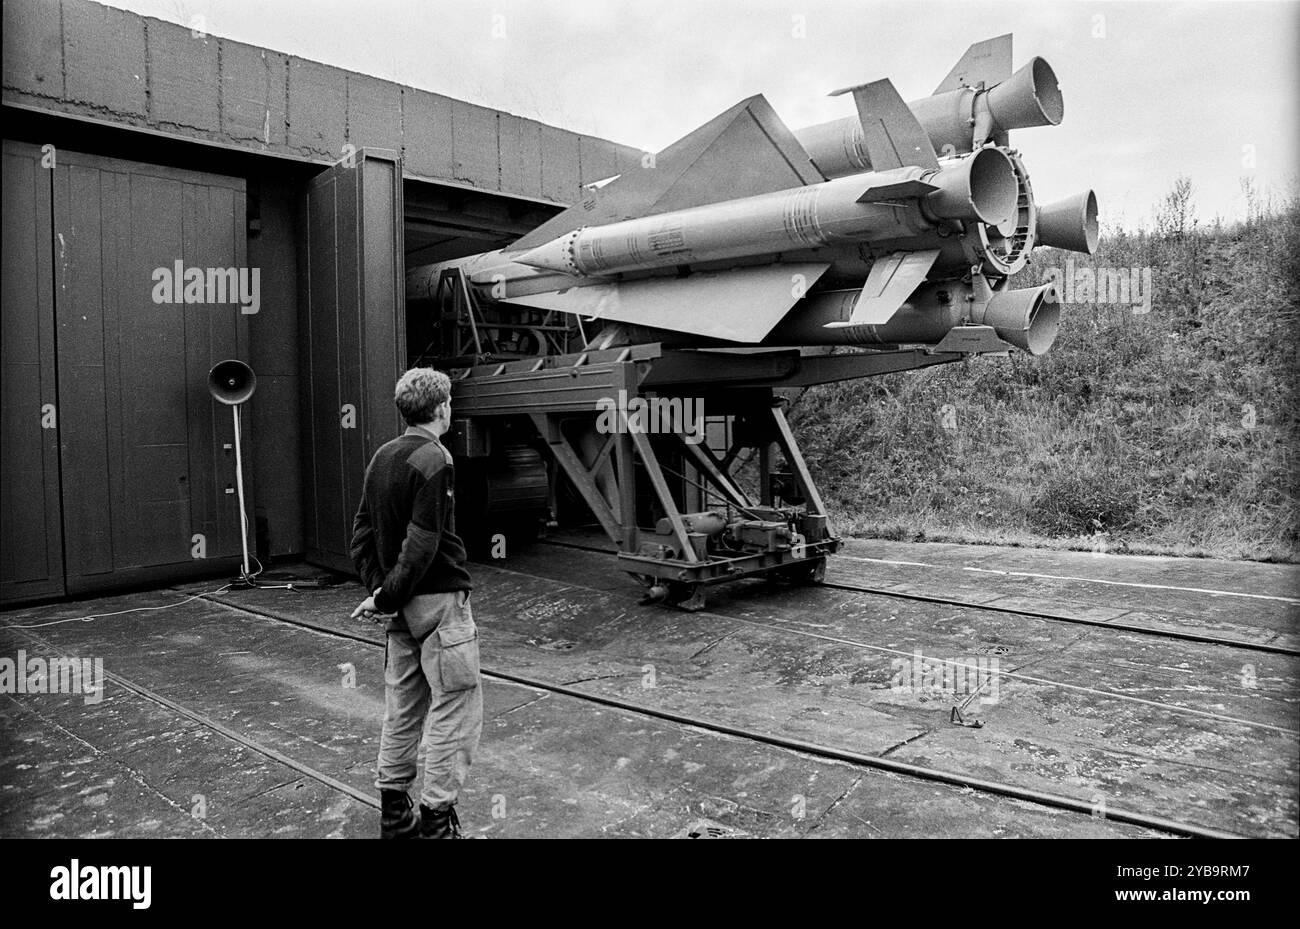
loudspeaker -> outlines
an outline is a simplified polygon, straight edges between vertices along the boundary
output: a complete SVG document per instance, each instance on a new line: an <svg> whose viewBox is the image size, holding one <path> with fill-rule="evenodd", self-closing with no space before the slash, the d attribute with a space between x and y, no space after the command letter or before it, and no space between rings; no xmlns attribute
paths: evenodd
<svg viewBox="0 0 1300 929"><path fill-rule="evenodd" d="M256 387L256 377L251 368L243 362L235 359L228 359L218 363L209 371L208 382L209 391L215 400L232 408L237 495L241 527L242 571L238 584L245 586L256 586L255 576L251 571L248 543L248 526L242 470L242 438L239 406L253 395Z"/></svg>
<svg viewBox="0 0 1300 929"><path fill-rule="evenodd" d="M223 404L236 405L243 403L253 395L256 387L256 376L250 367L242 361L231 359L219 362L211 370L208 377L209 391L214 398Z"/></svg>

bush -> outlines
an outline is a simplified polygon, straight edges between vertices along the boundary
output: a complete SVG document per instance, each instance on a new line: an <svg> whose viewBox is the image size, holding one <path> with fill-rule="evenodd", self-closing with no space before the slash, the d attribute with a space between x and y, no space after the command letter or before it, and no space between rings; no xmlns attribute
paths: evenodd
<svg viewBox="0 0 1300 929"><path fill-rule="evenodd" d="M1071 469L1049 479L1033 502L1028 521L1032 527L1051 536L1072 536L1122 532L1142 528L1140 517L1141 496L1135 488L1135 482L1118 469L1082 472Z"/></svg>

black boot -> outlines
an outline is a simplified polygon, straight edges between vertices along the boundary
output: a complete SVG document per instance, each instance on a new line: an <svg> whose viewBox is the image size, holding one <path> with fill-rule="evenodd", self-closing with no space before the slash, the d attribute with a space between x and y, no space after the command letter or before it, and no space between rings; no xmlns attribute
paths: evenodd
<svg viewBox="0 0 1300 929"><path fill-rule="evenodd" d="M454 805L450 806L443 810L436 811L421 803L420 808L421 825L420 830L420 839L458 839L463 837Z"/></svg>
<svg viewBox="0 0 1300 929"><path fill-rule="evenodd" d="M381 793L382 806L381 819L381 839L403 839L416 837L421 825L420 818L413 809L412 801L406 791L383 789Z"/></svg>

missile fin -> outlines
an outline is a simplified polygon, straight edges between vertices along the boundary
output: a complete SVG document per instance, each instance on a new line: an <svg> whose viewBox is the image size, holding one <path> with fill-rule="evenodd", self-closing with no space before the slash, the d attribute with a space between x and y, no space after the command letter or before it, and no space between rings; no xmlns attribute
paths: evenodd
<svg viewBox="0 0 1300 929"><path fill-rule="evenodd" d="M533 249L583 226L598 225L819 183L825 180L792 133L761 94L745 99L656 155L646 155L637 160L620 152L619 161L628 160L620 175L510 245L506 251Z"/></svg>
<svg viewBox="0 0 1300 929"><path fill-rule="evenodd" d="M1007 34L972 44L932 94L940 94L981 83L988 88L1012 76L1012 34Z"/></svg>
<svg viewBox="0 0 1300 929"><path fill-rule="evenodd" d="M957 326L951 329L934 348L935 352L980 353L1009 352L1014 347L1000 338L993 326L973 325L971 326Z"/></svg>
<svg viewBox="0 0 1300 929"><path fill-rule="evenodd" d="M745 343L755 343L763 339L829 268L829 263L800 263L738 268L719 272L700 272L684 277L655 277L622 282L576 286L562 290L510 298L503 302Z"/></svg>
<svg viewBox="0 0 1300 929"><path fill-rule="evenodd" d="M863 203L898 200L920 197L940 189L936 186L919 180L909 180L891 183L884 183L869 187L856 200Z"/></svg>
<svg viewBox="0 0 1300 929"><path fill-rule="evenodd" d="M852 91L863 133L863 142L874 172L906 166L938 168L937 157L928 135L890 80L884 79L866 84L834 91L832 97Z"/></svg>
<svg viewBox="0 0 1300 929"><path fill-rule="evenodd" d="M896 252L874 262L848 321L826 323L825 328L844 328L865 325L882 325L888 322L911 294L924 280L940 254L940 249L910 252Z"/></svg>

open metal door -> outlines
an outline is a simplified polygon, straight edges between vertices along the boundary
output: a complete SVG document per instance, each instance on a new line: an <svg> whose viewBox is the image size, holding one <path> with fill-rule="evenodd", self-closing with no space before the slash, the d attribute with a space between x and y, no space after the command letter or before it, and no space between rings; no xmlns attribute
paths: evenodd
<svg viewBox="0 0 1300 929"><path fill-rule="evenodd" d="M352 522L360 497L365 467L377 448L400 433L402 426L392 400L395 380L406 367L402 173L399 155L388 150L364 149L317 175L308 184L304 204L304 278L302 305L304 417L304 529L307 560L324 567L352 572L349 550Z"/></svg>
<svg viewBox="0 0 1300 929"><path fill-rule="evenodd" d="M3 261L0 324L0 603L61 595L65 592L58 439L57 394L54 337L54 281L52 258L51 176L39 147L7 140L3 144Z"/></svg>

